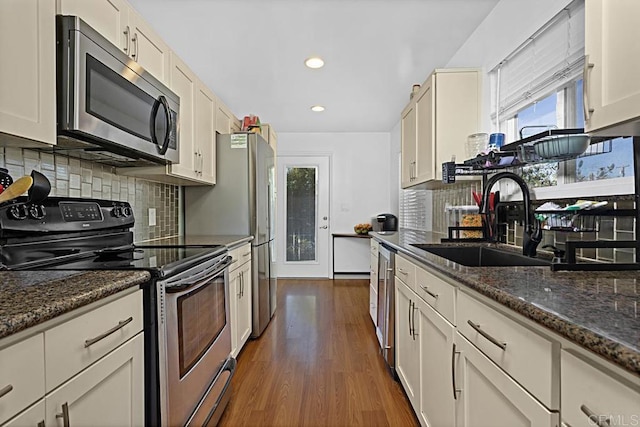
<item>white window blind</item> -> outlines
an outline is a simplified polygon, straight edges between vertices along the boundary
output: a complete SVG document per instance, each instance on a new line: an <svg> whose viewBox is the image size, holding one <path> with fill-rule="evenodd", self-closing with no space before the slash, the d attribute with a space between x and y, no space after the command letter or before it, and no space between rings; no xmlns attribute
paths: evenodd
<svg viewBox="0 0 640 427"><path fill-rule="evenodd" d="M533 35L491 71L495 92L492 118L499 126L507 119L514 116L520 109L545 96L581 74L584 62L584 0L576 0L561 11L548 23Z"/></svg>

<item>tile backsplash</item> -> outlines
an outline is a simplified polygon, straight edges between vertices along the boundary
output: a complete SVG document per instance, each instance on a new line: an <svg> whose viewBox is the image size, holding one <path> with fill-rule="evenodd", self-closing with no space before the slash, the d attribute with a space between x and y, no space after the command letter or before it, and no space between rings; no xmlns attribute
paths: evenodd
<svg viewBox="0 0 640 427"><path fill-rule="evenodd" d="M30 174L31 170L38 170L48 178L52 185L51 196L94 198L123 201L127 201L133 206L135 220L134 237L135 242L178 235L179 228L180 187L172 185L153 182L137 178L118 175L113 167L52 153L9 147L0 147L0 167L6 168L14 180L22 176ZM156 226L149 226L149 208L156 208Z"/></svg>
<svg viewBox="0 0 640 427"><path fill-rule="evenodd" d="M416 214L414 207L413 215L420 217L425 216L429 225L416 227L406 226L409 222L402 217L403 211L401 207L401 223L403 227L446 234L448 224L446 223L445 206L450 205L473 205L472 191L482 192L482 185L480 181L468 181L449 185L444 188L433 190L418 190L426 192L431 191L430 203L422 203ZM571 233L545 230L539 248L546 244L550 244L563 249L567 240L633 240L635 235L635 219L631 217L601 217L597 223L596 231ZM585 258L609 262L634 262L634 249L617 248L597 249L579 249L577 255ZM607 200L610 207L620 209L634 209L634 196L613 196L611 197L597 197L596 200ZM513 221L507 225L507 243L511 245L522 246L523 227ZM562 206L575 202L575 200L554 200L554 202ZM544 201L535 201L536 206Z"/></svg>

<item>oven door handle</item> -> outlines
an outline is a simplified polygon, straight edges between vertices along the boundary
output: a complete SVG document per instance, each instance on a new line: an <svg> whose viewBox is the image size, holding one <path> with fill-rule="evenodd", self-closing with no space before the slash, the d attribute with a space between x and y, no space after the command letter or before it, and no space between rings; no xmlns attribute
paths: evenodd
<svg viewBox="0 0 640 427"><path fill-rule="evenodd" d="M187 292L198 286L203 283L202 277L194 282L190 281L185 282L181 282L166 287L164 291L168 294L177 293L182 293ZM208 273L203 277L206 279L210 279L217 276L227 268L232 262L233 258L230 256L226 256L223 260L213 266L213 271Z"/></svg>

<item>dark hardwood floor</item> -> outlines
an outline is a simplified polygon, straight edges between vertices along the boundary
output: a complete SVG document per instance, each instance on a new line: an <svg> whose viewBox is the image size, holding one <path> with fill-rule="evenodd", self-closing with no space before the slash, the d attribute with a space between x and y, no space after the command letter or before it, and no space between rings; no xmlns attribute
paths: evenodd
<svg viewBox="0 0 640 427"><path fill-rule="evenodd" d="M392 379L379 352L372 321L369 316L369 280L306 280L278 279L278 305L276 313L268 327L259 339L249 341L238 357L238 367L232 383L233 389L230 402L218 425L224 426L414 426L418 424L400 385Z"/></svg>

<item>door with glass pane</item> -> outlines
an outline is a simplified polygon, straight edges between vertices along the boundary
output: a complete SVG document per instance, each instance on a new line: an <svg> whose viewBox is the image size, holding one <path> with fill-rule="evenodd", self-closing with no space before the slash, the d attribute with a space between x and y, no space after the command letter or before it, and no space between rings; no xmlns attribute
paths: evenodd
<svg viewBox="0 0 640 427"><path fill-rule="evenodd" d="M329 243L330 229L329 206L329 156L278 156L278 180L279 184L278 205L278 273L278 277L329 277Z"/></svg>

